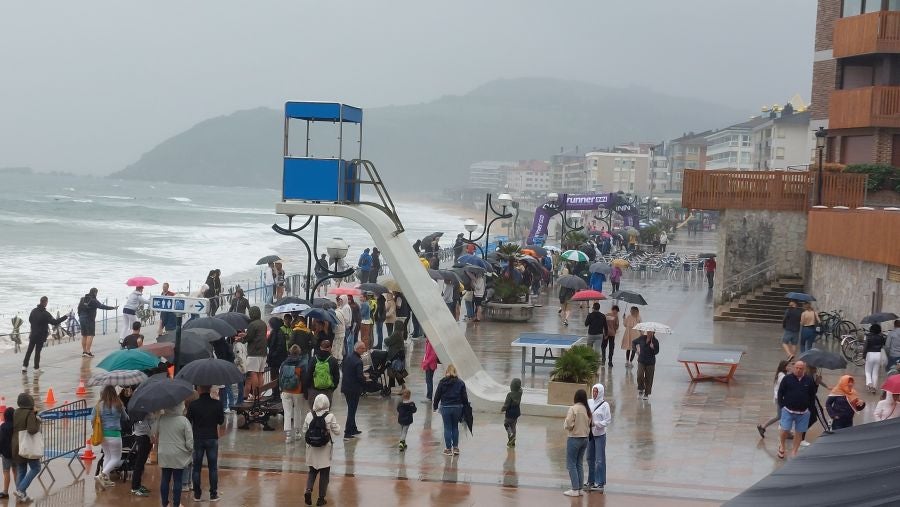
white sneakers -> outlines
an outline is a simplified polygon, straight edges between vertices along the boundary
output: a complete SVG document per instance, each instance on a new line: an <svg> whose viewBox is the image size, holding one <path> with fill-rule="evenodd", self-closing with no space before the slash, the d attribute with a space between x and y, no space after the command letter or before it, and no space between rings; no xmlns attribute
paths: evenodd
<svg viewBox="0 0 900 507"><path fill-rule="evenodd" d="M571 489L566 491L563 493L565 496L574 497L578 497L583 495L582 491L578 490L573 490Z"/></svg>

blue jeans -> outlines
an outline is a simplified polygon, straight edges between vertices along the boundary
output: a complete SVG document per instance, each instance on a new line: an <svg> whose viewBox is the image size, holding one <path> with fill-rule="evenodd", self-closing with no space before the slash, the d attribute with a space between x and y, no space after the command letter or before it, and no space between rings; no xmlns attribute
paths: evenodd
<svg viewBox="0 0 900 507"><path fill-rule="evenodd" d="M566 467L570 477L571 487L572 490L580 491L584 482L583 462L588 443L587 437L568 437L566 448Z"/></svg>
<svg viewBox="0 0 900 507"><path fill-rule="evenodd" d="M466 312L466 316L470 319L474 319L475 315L475 312L474 301L465 301Z"/></svg>
<svg viewBox="0 0 900 507"><path fill-rule="evenodd" d="M242 401L242 386L239 385L237 391L235 391L235 384L225 385L224 392L224 408L225 410L229 409Z"/></svg>
<svg viewBox="0 0 900 507"><path fill-rule="evenodd" d="M161 468L160 486L161 504L165 506L169 504L169 495L171 491L172 495L172 506L177 507L181 504L182 481L184 469L180 469L166 468ZM171 483L171 490L170 489L170 481Z"/></svg>
<svg viewBox="0 0 900 507"><path fill-rule="evenodd" d="M441 405L440 410L443 422L443 429L445 444L445 448L455 448L459 446L459 425L462 417L463 407L460 405Z"/></svg>
<svg viewBox="0 0 900 507"><path fill-rule="evenodd" d="M588 441L587 455L588 471L588 483L592 484L596 484L600 486L605 486L606 478L606 456L605 452L606 444L606 434L594 436L593 439Z"/></svg>
<svg viewBox="0 0 900 507"><path fill-rule="evenodd" d="M358 430L355 419L359 402L360 394L351 394L345 393L346 400L348 409L345 427L345 437L353 436Z"/></svg>
<svg viewBox="0 0 900 507"><path fill-rule="evenodd" d="M201 471L204 455L206 456L210 485L210 492L211 496L217 494L218 479L218 467L217 463L218 447L218 439L200 439L194 441L192 478L194 495L198 496L202 494L201 477Z"/></svg>
<svg viewBox="0 0 900 507"><path fill-rule="evenodd" d="M812 348L816 339L817 335L814 326L805 326L801 329L800 346L800 352L802 353Z"/></svg>
<svg viewBox="0 0 900 507"><path fill-rule="evenodd" d="M433 396L433 382L435 370L425 369L426 391L426 399L431 400Z"/></svg>
<svg viewBox="0 0 900 507"><path fill-rule="evenodd" d="M40 460L34 459L36 460L28 460L24 463L16 463L16 489L21 492L25 493L30 484L39 473L41 468L40 465Z"/></svg>
<svg viewBox="0 0 900 507"><path fill-rule="evenodd" d="M376 321L375 326L376 329L377 343L375 346L375 350L381 350L383 345L384 335L384 321Z"/></svg>
<svg viewBox="0 0 900 507"><path fill-rule="evenodd" d="M412 313L413 331L411 336L413 337L417 337L421 335L422 335L420 323L414 313L413 315Z"/></svg>

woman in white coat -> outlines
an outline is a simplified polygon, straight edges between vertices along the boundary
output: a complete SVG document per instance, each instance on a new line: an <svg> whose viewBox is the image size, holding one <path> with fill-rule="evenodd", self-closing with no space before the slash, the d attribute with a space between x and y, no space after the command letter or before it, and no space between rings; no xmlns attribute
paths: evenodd
<svg viewBox="0 0 900 507"><path fill-rule="evenodd" d="M311 412L307 414L303 425L303 432L306 437L306 461L309 467L307 485L304 495L305 505L312 505L312 489L317 476L319 477L319 497L316 505L321 506L326 504L325 498L329 481L334 439L340 437L342 430L334 415L330 413L330 403L327 396L319 393L314 400ZM320 418L324 419L324 424L328 435L327 442L322 445L310 445L318 439L317 431L309 432L315 418L318 425Z"/></svg>

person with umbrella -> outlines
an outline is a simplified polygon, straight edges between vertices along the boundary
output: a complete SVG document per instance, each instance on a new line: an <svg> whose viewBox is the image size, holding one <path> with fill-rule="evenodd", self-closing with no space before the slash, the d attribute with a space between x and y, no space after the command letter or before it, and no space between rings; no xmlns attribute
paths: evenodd
<svg viewBox="0 0 900 507"><path fill-rule="evenodd" d="M197 386L199 397L189 404L186 415L191 424L193 441L192 473L193 497L194 501L200 501L202 496L201 472L204 456L206 456L210 486L210 501L214 502L220 499L218 492L218 439L220 426L224 424L224 413L221 401L210 396L211 385Z"/></svg>
<svg viewBox="0 0 900 507"><path fill-rule="evenodd" d="M900 399L900 393L892 393L889 391L883 391L883 399L877 403L873 415L876 421L880 421L898 418L900 418Z"/></svg>
<svg viewBox="0 0 900 507"><path fill-rule="evenodd" d="M865 402L859 398L858 394L854 388L855 379L850 375L843 375L833 389L826 400L826 408L832 420L831 428L835 430L852 427L854 415L865 408Z"/></svg>
<svg viewBox="0 0 900 507"><path fill-rule="evenodd" d="M193 430L190 421L183 415L185 410L184 401L164 409L152 431L152 437L157 443L157 456L158 464L161 469L160 480L161 505L169 505L170 493L172 497L172 505L176 506L180 505L185 468L190 465L194 448Z"/></svg>
<svg viewBox="0 0 900 507"><path fill-rule="evenodd" d="M622 270L617 263L613 263L610 274L610 280L612 287L613 292L619 291L620 287L621 278L623 274Z"/></svg>
<svg viewBox="0 0 900 507"><path fill-rule="evenodd" d="M32 310L29 316L30 329L29 338L29 344L23 361L22 370L23 374L27 373L27 369L32 353L34 353L34 373L41 373L40 364L41 351L45 342L49 336L49 326L57 326L68 318L66 314L56 320L46 309L48 302L48 298L44 295L40 300L39 305Z"/></svg>
<svg viewBox="0 0 900 507"><path fill-rule="evenodd" d="M659 342L653 331L646 331L645 334L634 339L632 343L632 348L637 351L637 359L638 363L637 378L638 391L643 400L648 400L652 392L656 360L656 356L659 352Z"/></svg>
<svg viewBox="0 0 900 507"><path fill-rule="evenodd" d="M587 328L587 345L593 349L596 341L600 340L601 342L605 341L608 333L606 316L600 312L600 303L593 303L592 310L586 317L584 324Z"/></svg>
<svg viewBox="0 0 900 507"><path fill-rule="evenodd" d="M558 294L560 305L558 312L558 314L562 316L564 326L568 326L568 319L570 312L568 306L569 302L576 292L576 289L565 286L561 284Z"/></svg>
<svg viewBox="0 0 900 507"><path fill-rule="evenodd" d="M151 301L149 298L143 296L144 287L139 285L135 287L134 291L127 296L126 301L123 306L123 326L122 333L120 338L124 338L132 329L132 325L137 319L137 311L144 305L150 305Z"/></svg>
<svg viewBox="0 0 900 507"><path fill-rule="evenodd" d="M433 411L437 413L439 406L442 418L445 447L443 454L447 456L460 455L459 444L459 425L463 416L463 409L469 405L465 382L458 377L457 371L454 365L449 364L445 371L445 376L441 379L435 392L432 402Z"/></svg>
<svg viewBox="0 0 900 507"><path fill-rule="evenodd" d="M865 356L865 364L866 386L868 391L873 393L877 392L876 384L877 386L879 372L882 367L882 356L881 352L885 345L886 339L882 332L881 324L873 323L865 335L865 346L864 350Z"/></svg>
<svg viewBox="0 0 900 507"><path fill-rule="evenodd" d="M246 344L247 348L247 356L246 369L249 374L248 382L246 384L247 394L251 396L258 396L257 392L261 384L261 378L262 374L265 370L265 361L267 353L267 339L266 341L267 328L266 323L261 320L261 309L257 306L252 306L249 311L251 320L248 326L243 340Z"/></svg>
<svg viewBox="0 0 900 507"><path fill-rule="evenodd" d="M790 300L782 321L783 333L782 340L782 346L789 359L794 358L797 351L797 342L798 344L801 328L801 316L803 312L798 306L796 300Z"/></svg>
<svg viewBox="0 0 900 507"><path fill-rule="evenodd" d="M606 332L605 336L601 341L601 366L607 364L606 357L607 347L609 350L609 359L608 364L611 368L613 365L612 360L614 353L616 335L620 326L620 321L619 314L620 310L619 305L615 304L611 306L610 312L605 314L606 322Z"/></svg>
<svg viewBox="0 0 900 507"><path fill-rule="evenodd" d="M234 292L228 312L234 312L244 314L248 314L249 309L250 305L249 300L245 297L243 289L241 287L237 287Z"/></svg>
<svg viewBox="0 0 900 507"><path fill-rule="evenodd" d="M104 465L97 478L99 485L104 488L114 487L115 483L109 479L109 473L116 469L122 462L122 432L121 421L123 417L127 417L123 404L119 397L115 387L111 385L106 385L101 392L100 399L93 409L90 418L99 417L102 425L103 439L101 445L104 457Z"/></svg>
<svg viewBox="0 0 900 507"><path fill-rule="evenodd" d="M97 310L117 310L118 306L108 306L101 303L97 300L98 288L91 288L89 292L80 300L77 308L78 318L81 326L82 342L82 357L93 357L91 350L92 346L92 342L95 335L95 326Z"/></svg>
<svg viewBox="0 0 900 507"><path fill-rule="evenodd" d="M626 368L633 368L633 360L636 354L636 350L632 346L634 340L640 336L640 332L635 330L634 327L642 322L638 306L632 306L629 311L629 315L625 316L623 320L624 328L624 332L620 347L626 352Z"/></svg>

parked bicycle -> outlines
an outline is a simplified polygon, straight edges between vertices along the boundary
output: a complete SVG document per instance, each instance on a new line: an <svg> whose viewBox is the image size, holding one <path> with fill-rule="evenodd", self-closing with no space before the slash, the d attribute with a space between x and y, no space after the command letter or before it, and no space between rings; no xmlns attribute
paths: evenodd
<svg viewBox="0 0 900 507"><path fill-rule="evenodd" d="M841 310L834 310L830 312L821 312L818 314L821 328L819 335L825 338L829 338L842 341L844 336L849 335L856 335L858 330L857 326L854 323L843 318Z"/></svg>
<svg viewBox="0 0 900 507"><path fill-rule="evenodd" d="M841 336L841 342L840 344L842 356L848 361L859 366L865 366L865 334L860 330L854 330L853 334L846 334Z"/></svg>

